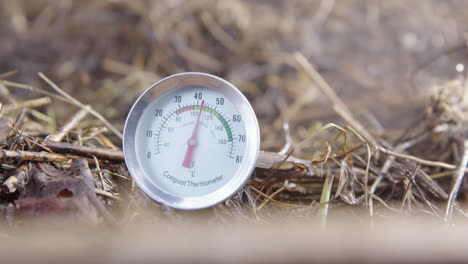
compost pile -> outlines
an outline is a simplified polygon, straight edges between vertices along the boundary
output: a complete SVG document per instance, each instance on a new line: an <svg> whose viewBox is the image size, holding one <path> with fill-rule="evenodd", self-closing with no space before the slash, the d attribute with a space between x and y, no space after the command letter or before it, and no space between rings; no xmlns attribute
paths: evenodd
<svg viewBox="0 0 468 264"><path fill-rule="evenodd" d="M224 78L236 85L252 102L260 123L263 151L251 181L244 189L228 201L204 212L212 219L238 219L242 221L271 221L279 215L326 219L344 208L362 216L423 215L442 221L451 221L453 217L466 217L465 202L468 185L464 176L468 159L466 82L464 64L466 49L462 25L467 25L464 2L412 2L396 1L381 3L370 1L182 1L25 1L0 2L0 93L1 101L0 138L0 214L7 229L24 221L44 218L58 222L69 221L94 225L117 225L139 220L179 219L183 213L169 209L145 197L134 184L124 164L121 149L122 129L126 115L132 103L149 85L170 74L187 71L209 72Z"/></svg>

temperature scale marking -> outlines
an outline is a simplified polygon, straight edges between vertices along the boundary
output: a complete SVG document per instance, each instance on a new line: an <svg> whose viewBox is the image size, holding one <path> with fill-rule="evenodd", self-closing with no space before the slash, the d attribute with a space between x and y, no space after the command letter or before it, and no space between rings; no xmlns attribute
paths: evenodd
<svg viewBox="0 0 468 264"><path fill-rule="evenodd" d="M208 113L212 115L218 119L224 127L225 130L227 134L228 141L232 141L233 140L231 128L228 123L223 116L213 109L206 106L203 106L203 111ZM185 112L190 111L197 111L201 108L200 107L199 105L189 105L191 106L187 106L183 107L176 111L176 114L179 115Z"/></svg>

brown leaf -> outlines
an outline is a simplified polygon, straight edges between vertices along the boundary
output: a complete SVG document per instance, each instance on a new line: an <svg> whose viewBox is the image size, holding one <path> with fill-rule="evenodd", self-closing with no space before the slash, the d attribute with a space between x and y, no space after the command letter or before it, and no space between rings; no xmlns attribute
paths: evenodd
<svg viewBox="0 0 468 264"><path fill-rule="evenodd" d="M17 215L24 217L35 217L39 216L46 217L55 217L76 219L80 219L88 223L97 223L97 211L106 210L99 203L94 192L94 187L93 178L87 162L84 158L75 161L68 170L60 170L47 163L30 164L29 179L25 187L25 191L21 194L20 199L15 202L16 206Z"/></svg>
<svg viewBox="0 0 468 264"><path fill-rule="evenodd" d="M36 165L31 165L30 174L30 180L26 186L26 191L21 198L41 198L65 196L70 197L80 195L86 195L89 193L94 193L93 182L92 175L87 164L86 160L75 160L72 166L67 171L61 171L46 163L40 163Z"/></svg>

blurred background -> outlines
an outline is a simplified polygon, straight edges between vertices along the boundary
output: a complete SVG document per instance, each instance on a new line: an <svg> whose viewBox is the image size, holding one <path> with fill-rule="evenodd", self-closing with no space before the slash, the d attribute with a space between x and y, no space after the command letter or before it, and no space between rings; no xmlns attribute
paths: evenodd
<svg viewBox="0 0 468 264"><path fill-rule="evenodd" d="M389 146L394 145L413 132L429 130L441 123L455 123L467 131L464 122L426 117L435 112L440 98L433 97L440 87L450 81L464 81L467 58L468 2L461 0L432 1L318 0L233 0L227 1L205 0L99 0L0 0L0 79L10 82L9 88L0 83L0 102L11 105L38 97L38 93L11 84L27 84L52 93L50 86L37 75L41 72L82 103L88 104L121 131L130 107L138 96L153 83L171 74L189 71L207 72L222 77L237 86L250 100L259 119L263 150L278 152L288 141L283 125L288 121L293 144L301 142L328 122L347 125L334 111L329 99L320 92L297 62L295 54L303 54L371 134ZM389 175L377 195L394 207L390 208L382 201L381 227L394 220L389 215L409 214L412 218L410 227L394 226L395 232L374 231L375 219L368 220L367 204L353 195L363 195L365 187L351 190L348 197L338 196L336 182L333 186L333 216L328 224L335 223L335 231L316 230L323 224L316 218L323 181L303 183L304 189L289 189L275 198L300 205L309 204L315 209L287 208L270 204L266 210L257 213L267 202L260 194L250 206L241 205L253 194L248 191L222 206L195 214L175 211L156 205L142 195L135 195L132 183L116 178L129 176L124 165L109 167L104 176L110 183L100 185L100 201L117 211L126 224L143 219L146 226L162 225L153 231L167 237L149 237L141 227L135 233L127 230L130 243L123 234L111 245L105 236L92 245L98 250L82 259L89 262L96 256L114 256L113 262L124 262L133 257L143 262L160 253L165 261L180 259L214 262L233 260L237 256L261 262L280 262L288 259L279 253L258 257L257 252L291 252L292 247L284 248L273 242L280 236L297 249L294 261L309 260L309 248L303 246L318 232L321 240L315 240L313 253L321 260L346 261L330 251L344 235L346 244L340 244L339 249L358 261L379 260L379 249L384 248L382 258L389 260L401 253L399 260L424 259L428 261L461 260L467 255L459 246L466 242L462 232L447 237L453 244L443 244L445 232L440 230L431 234L431 247L439 256L432 259L424 254L425 233L417 229L421 215L431 215L431 223L440 224L452 179L446 171L428 169L402 161L390 169ZM28 113L22 128L27 136L43 138L55 132L77 112L77 107L61 100L54 100L37 108L44 115ZM432 137L408 153L457 165L461 154L456 141L464 133ZM414 202L406 204L407 195L413 186L407 176L420 168L443 188L441 198L427 190L414 190ZM217 239L226 243L214 256L209 249L201 247L196 239L213 230L206 223L220 225L232 222L244 224L278 222L283 225L271 227L237 227L231 230L216 229L213 235L206 238L211 248L218 246ZM339 175L341 161L363 175L366 153L363 149L352 162L344 158L328 166ZM0 193L0 208L9 224L1 230L9 230L13 221L9 213L18 193L4 195ZM28 243L32 256L42 255L60 244L54 243L40 247L42 233ZM88 245L74 241L77 251L70 248L55 256L61 260L87 252ZM107 132L108 141L89 141L91 145L121 147L120 138ZM386 159L378 155L372 163L370 185L378 175ZM185 237L184 246L199 245L179 256L176 249L180 237ZM293 153L306 158L316 159L315 148ZM283 227L307 220L313 228L304 232L304 225L292 225L290 233ZM103 125L95 119L80 124L82 129ZM19 238L3 249L7 253L23 243ZM468 189L466 179L461 187L460 202L464 202ZM154 253L150 246L153 240L166 246ZM284 170L278 177L292 181L291 170ZM241 235L255 240L252 248L246 247ZM139 251L130 248L140 240L147 242ZM460 206L457 211L463 227L466 216ZM257 183L269 178L259 170ZM272 184L268 195L284 187ZM80 137L69 136L69 142L82 142ZM14 257L0 254L0 259L15 261ZM3 167L1 182L9 172ZM10 171L20 163L8 163ZM94 178L99 179L96 168L92 166ZM35 224L25 231L40 230ZM361 245L352 239L361 236ZM110 250L99 253L106 245ZM416 250L400 251L415 246ZM122 202L113 198L119 194ZM438 154L442 148L447 155ZM114 252L123 248L129 251ZM22 146L30 146L27 140Z"/></svg>
<svg viewBox="0 0 468 264"><path fill-rule="evenodd" d="M283 110L295 127L308 127L316 121L326 122L333 119L333 113L324 98L311 89L306 77L298 71L291 54L296 51L303 52L351 109L362 115L372 114L386 128L402 128L411 124L431 81L456 76L455 66L466 59L464 47L468 8L465 1L324 1L299 0L287 1L176 1L128 1L108 0L100 1L2 0L0 8L0 72L17 71L10 79L42 88L48 87L36 75L42 72L80 100L90 104L120 127L134 99L151 84L163 77L183 71L199 71L215 74L233 83L247 95L253 104L265 131L271 131L271 120L277 119L281 111L277 105L268 103L284 99L293 109ZM263 147L267 149L280 147L282 143L263 132ZM66 111L58 111L59 119L71 115Z"/></svg>

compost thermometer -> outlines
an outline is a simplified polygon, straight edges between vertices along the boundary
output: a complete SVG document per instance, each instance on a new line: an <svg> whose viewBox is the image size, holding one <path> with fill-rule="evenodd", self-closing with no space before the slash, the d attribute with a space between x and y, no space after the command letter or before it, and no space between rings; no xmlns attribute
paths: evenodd
<svg viewBox="0 0 468 264"><path fill-rule="evenodd" d="M182 73L167 77L152 85L137 99L128 116L125 124L123 146L126 164L137 185L150 197L173 208L184 209L199 209L214 205L228 198L238 191L248 180L254 168L259 150L260 138L258 124L253 110L248 101L236 87L221 78L203 73Z"/></svg>

